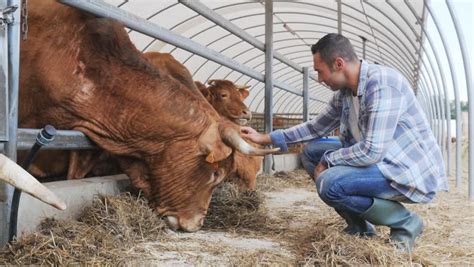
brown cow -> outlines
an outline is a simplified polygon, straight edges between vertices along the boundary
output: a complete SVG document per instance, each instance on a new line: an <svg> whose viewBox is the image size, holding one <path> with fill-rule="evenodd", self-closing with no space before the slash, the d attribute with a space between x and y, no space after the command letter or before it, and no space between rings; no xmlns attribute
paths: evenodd
<svg viewBox="0 0 474 267"><path fill-rule="evenodd" d="M31 0L29 8L29 39L21 45L21 78L19 125L26 128L38 128L49 122L60 129L72 129L81 131L100 147L118 159L122 170L130 177L132 184L142 190L155 210L166 218L171 228L195 231L201 227L206 214L212 192L230 170L232 147L247 153L260 154L276 151L256 149L246 143L240 136L239 127L222 119L199 92L194 92L150 64L133 45L122 25L110 19L99 18L78 10L48 0Z"/></svg>
<svg viewBox="0 0 474 267"><path fill-rule="evenodd" d="M247 106L243 102L249 95L248 86L238 86L228 80L210 80L208 83L209 87L205 87L202 83L196 82L195 83L198 88L220 115L242 126L247 125L251 118L251 113Z"/></svg>
<svg viewBox="0 0 474 267"><path fill-rule="evenodd" d="M234 85L231 81L225 80L209 80L210 87L207 87L200 82L195 82L196 86L217 111L222 116L239 125L245 125L251 120L251 114L247 107L243 102L244 100L249 94L247 87L239 87ZM236 182L242 189L255 190L256 186L256 180L257 174L261 167L263 158L262 157L245 155L237 151L234 155L234 165L233 172L231 175L231 179Z"/></svg>

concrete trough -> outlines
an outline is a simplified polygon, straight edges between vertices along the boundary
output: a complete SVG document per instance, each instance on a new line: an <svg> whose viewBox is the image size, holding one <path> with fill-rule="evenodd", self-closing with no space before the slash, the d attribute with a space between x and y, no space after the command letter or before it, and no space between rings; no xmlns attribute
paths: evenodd
<svg viewBox="0 0 474 267"><path fill-rule="evenodd" d="M44 185L66 202L67 209L63 211L58 210L36 199L25 193L22 193L18 212L18 225L17 229L18 237L24 234L34 232L37 227L43 219L53 217L59 219L66 219L77 218L84 207L91 205L94 196L99 194L106 195L116 195L123 191L130 183L128 177L123 174L118 175L81 179L77 180L61 181L44 183Z"/></svg>
<svg viewBox="0 0 474 267"><path fill-rule="evenodd" d="M84 207L90 206L95 195L101 194L104 195L116 195L125 190L130 184L128 177L124 174L111 176L98 177L75 180L51 182L43 184L65 201L67 205L67 209L63 211L58 210L24 193L21 196L18 214L18 237L24 234L33 233L43 219L53 217L57 219L68 219L77 218ZM283 154L279 155L274 155L275 171L290 171L296 169L300 166L299 159L297 154Z"/></svg>

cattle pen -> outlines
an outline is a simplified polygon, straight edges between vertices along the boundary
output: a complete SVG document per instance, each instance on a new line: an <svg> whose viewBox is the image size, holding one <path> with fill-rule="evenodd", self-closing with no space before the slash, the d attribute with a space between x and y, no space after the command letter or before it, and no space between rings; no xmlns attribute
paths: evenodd
<svg viewBox="0 0 474 267"><path fill-rule="evenodd" d="M416 209L425 217L427 228L418 245L418 252L408 255L400 255L382 240L389 234L381 229L382 237L368 240L338 234L343 226L332 211L318 198L313 184L300 168L299 157L294 153L264 156L254 192L243 192L233 184L225 182L218 186L211 199L203 230L190 234L171 231L152 210L141 192L107 196L128 189L128 178L124 175L105 176L99 186L109 183L114 187L103 195L85 194L74 199L71 221L61 221L55 212L37 227L17 234L19 193L9 184L0 181L0 246L0 264L66 264L77 263L114 265L129 262L150 264L233 265L355 265L360 264L401 265L474 265L472 228L474 224L474 147L469 144L474 138L474 105L468 105L474 98L472 83L472 57L468 50L472 37L466 33L470 23L462 8L473 9L473 4L455 0L377 1L318 0L314 1L206 1L177 0L155 1L101 0L57 0L60 4L86 12L92 16L111 19L123 24L132 43L140 53L154 52L169 53L188 70L193 80L208 84L217 79L228 80L250 88L244 102L253 116L250 125L261 132L268 133L275 129L284 129L313 119L324 110L335 93L320 82L312 67L311 45L327 33L336 32L348 37L360 58L372 63L387 65L396 69L409 81L424 111L442 153L449 179L450 192L442 193L433 203ZM83 132L46 126L42 129L23 127L19 121L22 71L20 43L34 40L35 32L30 32L29 10L38 0L0 0L0 147L6 156L16 162L18 153L29 154L19 165L28 167L37 150L56 151L100 151L105 147ZM43 182L47 187L62 197L70 197L57 191L77 183L71 190L80 192L93 178L82 181ZM137 210L137 224L127 214L124 210ZM80 201L93 205L85 214ZM94 231L100 234L100 242L92 242ZM87 251L73 252L75 246L85 246ZM36 213L23 206L23 214ZM466 212L461 214L455 210L457 206ZM41 207L37 212L47 214Z"/></svg>

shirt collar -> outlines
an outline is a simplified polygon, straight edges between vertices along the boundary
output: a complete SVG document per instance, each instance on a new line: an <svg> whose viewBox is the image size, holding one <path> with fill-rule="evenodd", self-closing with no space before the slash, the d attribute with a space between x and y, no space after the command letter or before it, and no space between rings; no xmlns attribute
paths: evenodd
<svg viewBox="0 0 474 267"><path fill-rule="evenodd" d="M365 60L361 60L360 72L358 86L357 94L358 96L362 96L365 92L367 75L368 71L369 65Z"/></svg>

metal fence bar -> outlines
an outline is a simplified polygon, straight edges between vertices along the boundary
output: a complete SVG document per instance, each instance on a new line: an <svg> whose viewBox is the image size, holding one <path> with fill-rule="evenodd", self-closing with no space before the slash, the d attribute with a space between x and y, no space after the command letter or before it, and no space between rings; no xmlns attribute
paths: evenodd
<svg viewBox="0 0 474 267"><path fill-rule="evenodd" d="M84 134L82 132L69 130L58 130L55 136L54 141L47 145L42 148L42 150L73 150L84 149L97 149L98 147ZM31 129L20 128L18 131L17 150L28 150L34 145L39 129Z"/></svg>
<svg viewBox="0 0 474 267"><path fill-rule="evenodd" d="M5 155L14 161L16 161L17 152L16 149L16 143L18 115L18 101L19 69L20 27L20 20L21 0L7 0L7 6L17 6L18 8L13 14L13 23L5 25L7 29L8 49L8 85L9 89L8 98L8 113L7 118L9 122L8 132L9 140L5 144ZM0 230L0 246L8 242L8 232L10 221L11 202L13 194L14 188L8 184L2 183L0 186L0 203L1 207Z"/></svg>
<svg viewBox="0 0 474 267"><path fill-rule="evenodd" d="M309 69L308 67L304 67L303 70L303 121L308 121L309 117L309 112L308 108L309 102L309 97L308 93L309 89Z"/></svg>
<svg viewBox="0 0 474 267"><path fill-rule="evenodd" d="M8 37L6 28L6 24L5 26L0 26L0 141L8 141L8 93L8 56L8 47L7 43ZM6 0L0 0L0 10L3 10L6 6Z"/></svg>

